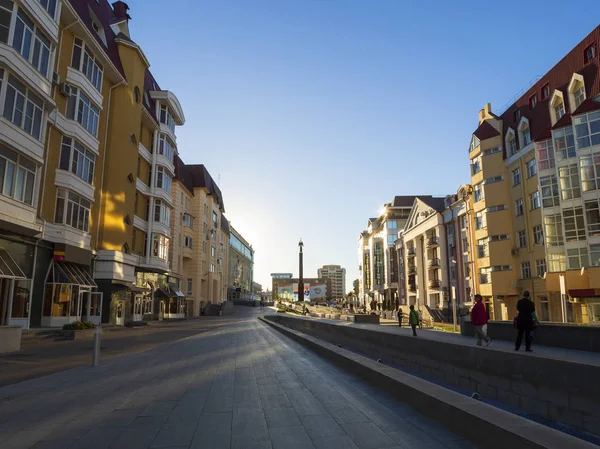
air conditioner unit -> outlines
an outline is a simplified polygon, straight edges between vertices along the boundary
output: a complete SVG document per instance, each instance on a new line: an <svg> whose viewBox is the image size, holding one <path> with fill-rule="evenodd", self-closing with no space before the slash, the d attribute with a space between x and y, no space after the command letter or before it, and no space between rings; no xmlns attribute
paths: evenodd
<svg viewBox="0 0 600 449"><path fill-rule="evenodd" d="M59 85L61 80L59 74L57 72L53 72L52 82L57 85Z"/></svg>
<svg viewBox="0 0 600 449"><path fill-rule="evenodd" d="M70 97L72 94L72 90L71 86L65 83L61 83L59 88L60 94L66 97Z"/></svg>
<svg viewBox="0 0 600 449"><path fill-rule="evenodd" d="M511 250L511 254L513 255L517 255L519 251L519 249L518 248L514 248Z"/></svg>

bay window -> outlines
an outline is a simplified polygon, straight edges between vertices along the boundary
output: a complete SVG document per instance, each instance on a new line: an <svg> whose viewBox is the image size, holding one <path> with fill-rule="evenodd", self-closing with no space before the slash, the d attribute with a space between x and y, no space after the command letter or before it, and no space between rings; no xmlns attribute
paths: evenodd
<svg viewBox="0 0 600 449"><path fill-rule="evenodd" d="M583 207L575 207L571 208L563 209L564 228L566 241L569 242L577 241L586 239L585 224L584 222Z"/></svg>
<svg viewBox="0 0 600 449"><path fill-rule="evenodd" d="M544 140L546 141L536 143L538 158L539 169L542 170L553 168L555 167L554 149L552 144L552 140Z"/></svg>
<svg viewBox="0 0 600 449"><path fill-rule="evenodd" d="M547 207L552 207L559 206L559 194L557 178L555 174L552 175L540 177L540 181L542 201L542 206L546 208Z"/></svg>
<svg viewBox="0 0 600 449"><path fill-rule="evenodd" d="M163 202L159 200L155 200L154 213L154 221L162 224L166 226L170 226L170 217L171 211L169 207Z"/></svg>
<svg viewBox="0 0 600 449"><path fill-rule="evenodd" d="M585 202L585 206L587 226L588 236L600 236L600 200L596 199Z"/></svg>
<svg viewBox="0 0 600 449"><path fill-rule="evenodd" d="M172 179L167 170L163 167L158 166L156 170L156 187L164 190L171 193L172 183Z"/></svg>
<svg viewBox="0 0 600 449"><path fill-rule="evenodd" d="M573 134L573 131L571 127L567 127L557 131L553 132L554 142L554 146L556 154L556 159L560 161L569 158L575 157L575 142Z"/></svg>
<svg viewBox="0 0 600 449"><path fill-rule="evenodd" d="M175 150L169 139L164 134L160 134L159 140L159 144L158 153L164 156L173 164L174 158Z"/></svg>
<svg viewBox="0 0 600 449"><path fill-rule="evenodd" d="M44 101L36 95L15 77L9 74L6 92L3 116L17 126L35 138L39 140L41 139L42 122Z"/></svg>
<svg viewBox="0 0 600 449"><path fill-rule="evenodd" d="M571 165L559 168L559 178L562 200L569 200L581 197L581 190L577 164L571 164Z"/></svg>
<svg viewBox="0 0 600 449"><path fill-rule="evenodd" d="M93 184L94 171L95 165L95 154L85 148L76 140L69 137L63 136L62 141L62 145L59 168L71 172L84 181L89 184Z"/></svg>
<svg viewBox="0 0 600 449"><path fill-rule="evenodd" d="M153 257L157 257L163 260L167 260L169 251L169 242L170 244L169 238L158 234L153 234L153 240L152 253Z"/></svg>
<svg viewBox="0 0 600 449"><path fill-rule="evenodd" d="M75 37L71 63L71 67L83 73L86 77L99 92L102 93L103 70L103 66L90 50L86 44L80 38L76 38Z"/></svg>
<svg viewBox="0 0 600 449"><path fill-rule="evenodd" d="M5 0L0 2L0 43L7 44L9 36L13 7L13 2L9 0Z"/></svg>
<svg viewBox="0 0 600 449"><path fill-rule="evenodd" d="M548 254L548 272L562 272L566 270L566 256L563 254Z"/></svg>
<svg viewBox="0 0 600 449"><path fill-rule="evenodd" d="M165 124L170 129L173 134L175 133L175 122L171 114L166 105L161 105L160 118L160 123Z"/></svg>
<svg viewBox="0 0 600 449"><path fill-rule="evenodd" d="M581 185L584 192L600 188L600 152L590 155L580 157L581 181Z"/></svg>
<svg viewBox="0 0 600 449"><path fill-rule="evenodd" d="M577 142L577 147L580 149L600 144L600 112L596 111L591 113L576 117L573 120L575 127Z"/></svg>
<svg viewBox="0 0 600 449"><path fill-rule="evenodd" d="M54 222L60 224L64 224L71 227L85 232L89 232L89 219L91 206L91 202L70 191L61 188L57 190L57 197L55 211L55 218Z"/></svg>
<svg viewBox="0 0 600 449"><path fill-rule="evenodd" d="M48 13L53 19L55 18L55 14L56 10L57 0L38 0L41 5Z"/></svg>
<svg viewBox="0 0 600 449"><path fill-rule="evenodd" d="M12 45L15 49L45 77L47 77L49 65L51 49L51 44L50 40L21 9L18 9L16 20Z"/></svg>
<svg viewBox="0 0 600 449"><path fill-rule="evenodd" d="M81 90L71 85L72 95L68 98L66 115L70 120L75 120L80 124L91 134L96 138L98 134L98 130L100 110Z"/></svg>
<svg viewBox="0 0 600 449"><path fill-rule="evenodd" d="M1 144L0 145L0 193L13 199L31 206L33 203L35 184L35 180L37 168L35 162Z"/></svg>
<svg viewBox="0 0 600 449"><path fill-rule="evenodd" d="M590 245L590 251L591 265L594 266L600 266L600 244L592 244L594 245Z"/></svg>
<svg viewBox="0 0 600 449"><path fill-rule="evenodd" d="M564 244L563 235L563 230L562 217L559 213L555 215L544 216L544 225L546 238L546 242L548 246L561 246Z"/></svg>
<svg viewBox="0 0 600 449"><path fill-rule="evenodd" d="M576 248L567 250L567 254L569 269L579 269L583 267L588 267L589 265L588 251L587 247L583 248Z"/></svg>

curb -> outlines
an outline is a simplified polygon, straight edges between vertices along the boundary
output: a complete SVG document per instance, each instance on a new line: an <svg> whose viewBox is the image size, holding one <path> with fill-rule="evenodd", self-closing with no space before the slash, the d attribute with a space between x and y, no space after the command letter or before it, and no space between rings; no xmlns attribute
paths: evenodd
<svg viewBox="0 0 600 449"><path fill-rule="evenodd" d="M465 438L485 448L500 449L529 449L534 448L562 449L597 448L597 446L579 439L460 394L414 376L376 362L357 354L298 331L280 325L262 317L257 317L260 321L272 327L354 374L382 388L417 411L431 418Z"/></svg>

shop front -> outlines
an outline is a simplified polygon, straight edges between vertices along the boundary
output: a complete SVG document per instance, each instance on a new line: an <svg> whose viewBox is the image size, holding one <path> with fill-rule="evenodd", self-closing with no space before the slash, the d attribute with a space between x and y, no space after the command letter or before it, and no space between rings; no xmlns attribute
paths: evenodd
<svg viewBox="0 0 600 449"><path fill-rule="evenodd" d="M184 294L174 285L170 285L165 288L158 288L155 294L155 298L157 298L159 303L159 319L184 319L186 316L186 310L187 306Z"/></svg>
<svg viewBox="0 0 600 449"><path fill-rule="evenodd" d="M152 289L144 287L133 286L131 288L134 298L132 302L132 318L134 322L138 322L151 319L152 313Z"/></svg>

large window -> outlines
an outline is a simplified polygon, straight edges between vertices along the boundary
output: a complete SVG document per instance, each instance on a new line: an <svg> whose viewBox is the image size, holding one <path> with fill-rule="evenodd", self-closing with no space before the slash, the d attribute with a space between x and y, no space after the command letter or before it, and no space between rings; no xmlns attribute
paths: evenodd
<svg viewBox="0 0 600 449"><path fill-rule="evenodd" d="M175 133L175 123L173 118L171 114L166 105L162 105L161 107L160 116L160 122L168 126L172 133Z"/></svg>
<svg viewBox="0 0 600 449"><path fill-rule="evenodd" d="M72 192L65 189L57 189L57 198L55 212L55 223L65 224L66 225L85 232L89 232L89 219L91 204L89 201Z"/></svg>
<svg viewBox="0 0 600 449"><path fill-rule="evenodd" d="M166 226L170 226L170 217L171 211L169 207L163 202L159 200L155 200L154 213L154 221L162 224Z"/></svg>
<svg viewBox="0 0 600 449"><path fill-rule="evenodd" d="M564 254L548 254L548 268L549 272L562 272L566 270L566 258Z"/></svg>
<svg viewBox="0 0 600 449"><path fill-rule="evenodd" d="M480 172L482 168L481 163L481 156L478 156L472 160L471 167L472 176Z"/></svg>
<svg viewBox="0 0 600 449"><path fill-rule="evenodd" d="M13 2L9 0L0 1L0 42L6 44L8 43L10 28L12 17L13 6Z"/></svg>
<svg viewBox="0 0 600 449"><path fill-rule="evenodd" d="M536 262L537 275L542 278L547 271L546 260L544 259L540 259L536 261Z"/></svg>
<svg viewBox="0 0 600 449"><path fill-rule="evenodd" d="M575 144L572 127L568 127L557 131L553 132L554 140L554 146L556 154L556 159L560 161L569 158L575 157Z"/></svg>
<svg viewBox="0 0 600 449"><path fill-rule="evenodd" d="M175 151L174 146L170 142L166 135L160 133L158 152L159 154L165 156L173 164Z"/></svg>
<svg viewBox="0 0 600 449"><path fill-rule="evenodd" d="M47 12L54 20L56 9L57 0L38 0L42 6Z"/></svg>
<svg viewBox="0 0 600 449"><path fill-rule="evenodd" d="M484 239L480 239L477 241L478 257L479 258L484 258L489 256L488 241L485 237Z"/></svg>
<svg viewBox="0 0 600 449"><path fill-rule="evenodd" d="M546 242L548 246L561 246L564 244L563 235L563 231L562 218L560 214L544 216L544 225L546 238Z"/></svg>
<svg viewBox="0 0 600 449"><path fill-rule="evenodd" d="M15 77L9 74L7 85L3 115L7 119L26 132L35 138L41 140L42 121L44 103L41 98L36 95ZM0 71L0 75L4 72Z"/></svg>
<svg viewBox="0 0 600 449"><path fill-rule="evenodd" d="M518 231L518 247L521 248L526 248L527 246L527 238L525 230L520 230L522 231Z"/></svg>
<svg viewBox="0 0 600 449"><path fill-rule="evenodd" d="M587 246L583 248L576 248L567 250L567 254L569 269L579 269L583 267L588 267L589 265L588 251Z"/></svg>
<svg viewBox="0 0 600 449"><path fill-rule="evenodd" d="M0 145L0 193L22 203L29 205L33 204L35 182L36 170L36 165L33 161L1 144Z"/></svg>
<svg viewBox="0 0 600 449"><path fill-rule="evenodd" d="M62 145L59 168L65 170L70 171L78 177L89 184L93 184L94 171L95 165L95 154L86 149L77 141L69 137L63 136L62 141Z"/></svg>
<svg viewBox="0 0 600 449"><path fill-rule="evenodd" d="M593 112L591 113L576 117L573 120L575 127L577 142L577 146L579 149L600 144L600 112Z"/></svg>
<svg viewBox="0 0 600 449"><path fill-rule="evenodd" d="M172 179L170 175L167 170L163 167L158 166L156 172L156 187L164 190L171 193L172 187Z"/></svg>
<svg viewBox="0 0 600 449"><path fill-rule="evenodd" d="M581 187L584 192L600 188L600 152L590 155L580 157L581 177Z"/></svg>
<svg viewBox="0 0 600 449"><path fill-rule="evenodd" d="M538 158L539 169L543 170L555 167L555 162L554 151L552 143L552 140L546 140L542 142L536 143Z"/></svg>
<svg viewBox="0 0 600 449"><path fill-rule="evenodd" d="M79 89L73 86L71 86L72 93L68 101L66 114L68 119L75 120L80 124L91 134L95 137L97 137L100 111L98 107Z"/></svg>
<svg viewBox="0 0 600 449"><path fill-rule="evenodd" d="M563 209L564 228L565 238L567 242L571 242L581 240L585 240L586 238L584 219L583 212L583 208L579 207Z"/></svg>
<svg viewBox="0 0 600 449"><path fill-rule="evenodd" d="M529 160L526 165L527 165L527 177L530 178L535 175L537 174L537 167L535 158Z"/></svg>
<svg viewBox="0 0 600 449"><path fill-rule="evenodd" d="M558 183L556 175L552 174L547 176L540 177L541 192L542 202L543 207L552 207L559 206L559 196Z"/></svg>
<svg viewBox="0 0 600 449"><path fill-rule="evenodd" d="M524 213L524 206L523 199L519 199L515 201L515 215L518 217L523 215Z"/></svg>
<svg viewBox="0 0 600 449"><path fill-rule="evenodd" d="M600 200L596 199L585 202L585 206L587 226L588 235L591 237L594 236L600 236Z"/></svg>
<svg viewBox="0 0 600 449"><path fill-rule="evenodd" d="M561 191L561 196L562 200L569 200L581 197L581 191L580 182L577 164L571 164L571 165L559 168L559 179Z"/></svg>
<svg viewBox="0 0 600 449"><path fill-rule="evenodd" d="M533 230L534 244L539 245L543 245L544 242L543 229L541 225L537 225L533 227Z"/></svg>
<svg viewBox="0 0 600 449"><path fill-rule="evenodd" d="M529 195L530 206L530 210L540 209L540 196L539 191L535 191Z"/></svg>
<svg viewBox="0 0 600 449"><path fill-rule="evenodd" d="M513 186L519 185L521 182L520 168L517 168L512 171L512 178Z"/></svg>
<svg viewBox="0 0 600 449"><path fill-rule="evenodd" d="M51 44L50 40L20 8L17 14L13 39L12 46L28 61L45 77L47 77L49 65L51 49ZM6 1L2 1L4 9L8 6ZM5 14L3 9L2 14Z"/></svg>
<svg viewBox="0 0 600 449"><path fill-rule="evenodd" d="M163 235L154 234L152 244L152 256L159 258L163 260L168 260L169 248L169 242L170 244L169 238Z"/></svg>
<svg viewBox="0 0 600 449"><path fill-rule="evenodd" d="M594 266L600 266L600 244L592 244L594 245L590 245L590 251L591 265Z"/></svg>
<svg viewBox="0 0 600 449"><path fill-rule="evenodd" d="M99 92L102 92L103 70L103 66L81 39L75 37L71 63L71 67L83 73L86 77Z"/></svg>
<svg viewBox="0 0 600 449"><path fill-rule="evenodd" d="M521 275L522 279L530 279L531 277L531 269L530 262L525 262L521 263Z"/></svg>
<svg viewBox="0 0 600 449"><path fill-rule="evenodd" d="M484 197L483 186L480 182L479 184L473 186L473 198L475 202L483 200Z"/></svg>
<svg viewBox="0 0 600 449"><path fill-rule="evenodd" d="M194 222L194 218L190 215L188 214L184 214L183 217L183 225L188 228L193 229Z"/></svg>
<svg viewBox="0 0 600 449"><path fill-rule="evenodd" d="M491 283L491 269L492 268L489 267L485 268L481 268L480 271L480 284L487 284Z"/></svg>
<svg viewBox="0 0 600 449"><path fill-rule="evenodd" d="M476 230L478 230L483 229L487 227L486 218L485 212L478 212L475 217L475 222Z"/></svg>

